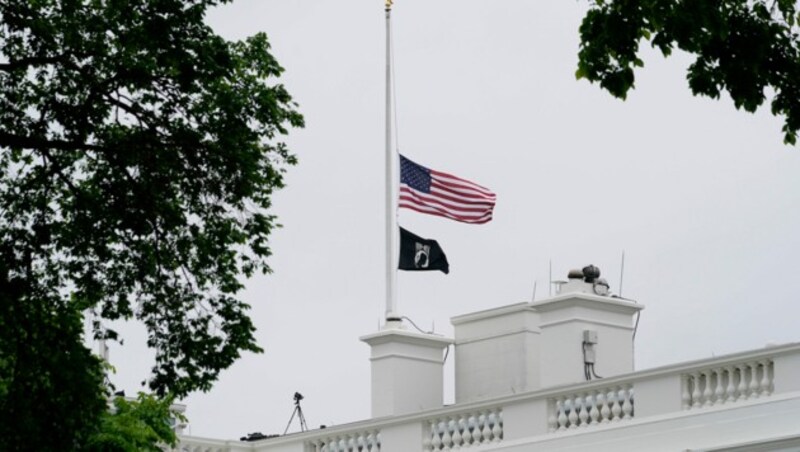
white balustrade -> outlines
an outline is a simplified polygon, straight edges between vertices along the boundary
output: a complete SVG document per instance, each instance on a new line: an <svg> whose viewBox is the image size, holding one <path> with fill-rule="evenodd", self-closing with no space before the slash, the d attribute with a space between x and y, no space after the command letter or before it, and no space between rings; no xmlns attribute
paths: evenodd
<svg viewBox="0 0 800 452"><path fill-rule="evenodd" d="M634 392L631 384L622 384L605 388L595 389L573 395L557 396L549 400L548 430L551 432L588 427L589 426L631 419L634 415Z"/></svg>
<svg viewBox="0 0 800 452"><path fill-rule="evenodd" d="M321 437L307 442L306 449L310 452L380 452L381 448L381 442L380 433L377 429L373 431L366 431L336 434L329 437Z"/></svg>
<svg viewBox="0 0 800 452"><path fill-rule="evenodd" d="M436 418L426 421L428 433L423 442L423 450L428 451L448 451L456 449L461 449L483 444L496 443L501 441L503 437L502 408L493 408L470 412L454 414Z"/></svg>
<svg viewBox="0 0 800 452"><path fill-rule="evenodd" d="M705 410L724 411L729 405L733 412L743 400L745 407L784 402L788 391L795 391L796 382L786 380L792 368L782 369L787 355L792 360L800 356L800 345L786 346L777 353L773 349L644 371L562 387L546 388L497 400L472 403L466 407L456 405L394 418L381 418L356 424L339 426L251 442L216 440L179 435L180 444L173 450L183 452L266 452L289 451L318 452L381 452L381 432L398 443L384 444L384 449L433 452L467 449L488 449L505 438L503 416L523 415L527 418L509 420L517 429L506 433L516 441L526 435L525 424L530 426L530 435L538 437L544 431L569 432L568 436L620 426L635 418L641 421L650 416L675 417L693 417L693 413L682 410L697 410L696 415L706 416ZM396 431L407 431L410 425L423 435L399 439ZM558 443L558 432L544 440L550 446L554 438ZM776 385L782 394L772 398ZM514 404L514 410L500 408L500 404L507 406ZM625 427L635 429L638 423L632 422ZM679 386L681 392L671 392ZM548 412L541 413L544 404ZM789 361L789 366L795 365L796 361Z"/></svg>
<svg viewBox="0 0 800 452"><path fill-rule="evenodd" d="M202 442L203 441L191 441L181 440L177 448L172 450L180 452L225 452L229 450L228 448Z"/></svg>
<svg viewBox="0 0 800 452"><path fill-rule="evenodd" d="M706 369L682 375L682 405L684 409L693 409L718 405L737 401L762 397L772 394L773 388L774 364L769 358L760 360Z"/></svg>

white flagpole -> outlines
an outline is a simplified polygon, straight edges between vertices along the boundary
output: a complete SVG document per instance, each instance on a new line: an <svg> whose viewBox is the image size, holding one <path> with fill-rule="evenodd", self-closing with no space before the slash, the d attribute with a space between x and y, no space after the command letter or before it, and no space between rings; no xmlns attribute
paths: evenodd
<svg viewBox="0 0 800 452"><path fill-rule="evenodd" d="M385 155L385 178L386 188L385 192L386 220L386 229L385 233L386 245L386 322L400 320L397 310L397 276L398 254L397 196L395 190L397 183L398 171L396 163L398 159L396 153L392 149L392 132L391 125L392 121L391 86L392 81L391 72L391 38L390 17L393 0L386 0L385 8L386 18L386 132Z"/></svg>

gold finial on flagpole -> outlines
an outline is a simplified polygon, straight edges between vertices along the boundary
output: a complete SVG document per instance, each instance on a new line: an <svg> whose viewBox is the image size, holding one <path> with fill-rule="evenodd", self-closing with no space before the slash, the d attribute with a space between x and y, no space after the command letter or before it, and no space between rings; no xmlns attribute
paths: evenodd
<svg viewBox="0 0 800 452"><path fill-rule="evenodd" d="M385 3L385 7L387 11L391 10L391 8L393 4L393 0L386 0Z"/></svg>

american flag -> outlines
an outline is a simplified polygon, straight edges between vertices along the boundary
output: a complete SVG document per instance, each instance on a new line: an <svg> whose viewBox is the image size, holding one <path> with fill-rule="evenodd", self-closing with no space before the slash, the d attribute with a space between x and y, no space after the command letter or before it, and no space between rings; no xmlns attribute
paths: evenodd
<svg viewBox="0 0 800 452"><path fill-rule="evenodd" d="M452 175L427 168L415 163L400 154L400 179L399 206L423 213L441 216L465 223L480 224L488 222L492 219L492 214L496 199L496 195L488 189L474 183Z"/></svg>

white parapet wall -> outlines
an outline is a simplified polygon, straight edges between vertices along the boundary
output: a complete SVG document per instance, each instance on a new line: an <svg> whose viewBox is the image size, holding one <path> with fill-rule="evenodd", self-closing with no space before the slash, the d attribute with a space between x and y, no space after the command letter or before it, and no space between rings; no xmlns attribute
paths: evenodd
<svg viewBox="0 0 800 452"><path fill-rule="evenodd" d="M634 319L643 306L628 300L591 293L594 284L572 279L555 297L533 303L519 303L451 318L454 327L455 345L455 390L457 403L471 402L549 387L586 381L589 369L585 365L588 352L592 357L591 378L615 376L633 371L633 345ZM585 345L584 332L593 334L596 343Z"/></svg>
<svg viewBox="0 0 800 452"><path fill-rule="evenodd" d="M391 416L248 443L211 440L182 436L177 450L191 452L253 451L268 452L426 452L465 449L481 451L527 452L536 450L607 451L628 451L779 450L771 447L779 446L786 450L800 450L800 387L800 344L789 344L656 368L598 380L542 389L474 402Z"/></svg>
<svg viewBox="0 0 800 452"><path fill-rule="evenodd" d="M455 345L455 396L457 404L539 389L540 331L538 327L539 315L528 303L519 303L511 305L456 317L450 319L454 327Z"/></svg>

